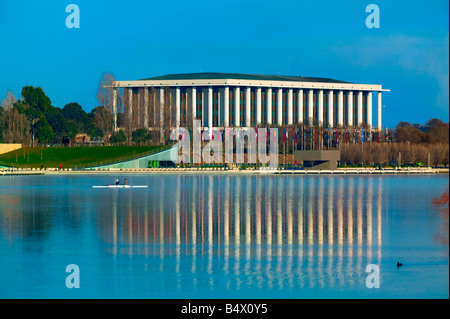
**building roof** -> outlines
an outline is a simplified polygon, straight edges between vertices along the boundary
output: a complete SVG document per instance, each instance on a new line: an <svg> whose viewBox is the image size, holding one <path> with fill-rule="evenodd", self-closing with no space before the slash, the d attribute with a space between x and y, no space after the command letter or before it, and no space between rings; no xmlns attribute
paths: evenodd
<svg viewBox="0 0 450 319"><path fill-rule="evenodd" d="M220 79L251 80L279 81L313 82L330 83L347 83L352 84L351 82L347 82L326 78L295 76L269 75L240 74L238 73L227 73L205 72L200 73L171 74L142 79L143 80L206 80L210 79L213 80Z"/></svg>

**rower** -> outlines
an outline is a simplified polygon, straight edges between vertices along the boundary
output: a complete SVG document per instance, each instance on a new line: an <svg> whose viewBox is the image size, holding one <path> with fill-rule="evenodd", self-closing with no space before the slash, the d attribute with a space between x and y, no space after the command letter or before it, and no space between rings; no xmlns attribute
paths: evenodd
<svg viewBox="0 0 450 319"><path fill-rule="evenodd" d="M118 179L116 179L115 184L115 185L119 185L120 183Z"/></svg>
<svg viewBox="0 0 450 319"><path fill-rule="evenodd" d="M124 179L124 185L127 185L127 181L128 180Z"/></svg>

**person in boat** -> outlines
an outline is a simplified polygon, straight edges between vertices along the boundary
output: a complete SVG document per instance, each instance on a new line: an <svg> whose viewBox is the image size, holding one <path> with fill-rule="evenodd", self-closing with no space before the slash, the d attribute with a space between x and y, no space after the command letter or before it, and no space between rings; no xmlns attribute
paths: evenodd
<svg viewBox="0 0 450 319"><path fill-rule="evenodd" d="M127 181L128 180L124 179L124 185L127 185Z"/></svg>
<svg viewBox="0 0 450 319"><path fill-rule="evenodd" d="M118 179L116 179L115 184L115 185L119 185L120 183Z"/></svg>

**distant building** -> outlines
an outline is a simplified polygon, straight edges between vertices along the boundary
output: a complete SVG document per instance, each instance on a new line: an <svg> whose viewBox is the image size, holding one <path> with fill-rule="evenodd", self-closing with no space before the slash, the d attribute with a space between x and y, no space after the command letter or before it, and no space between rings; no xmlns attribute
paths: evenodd
<svg viewBox="0 0 450 319"><path fill-rule="evenodd" d="M295 76L257 75L225 73L192 73L167 75L132 81L117 81L113 92L122 91L125 117L133 128L145 128L151 131L160 131L164 128L192 126L192 119L200 119L203 127L254 127L258 125L280 126L291 125L316 125L329 128L362 126L373 128L373 93L377 93L377 129L382 130L382 92L387 90L380 85L370 84L359 84L324 78L318 78ZM115 113L114 122L117 131L117 117Z"/></svg>

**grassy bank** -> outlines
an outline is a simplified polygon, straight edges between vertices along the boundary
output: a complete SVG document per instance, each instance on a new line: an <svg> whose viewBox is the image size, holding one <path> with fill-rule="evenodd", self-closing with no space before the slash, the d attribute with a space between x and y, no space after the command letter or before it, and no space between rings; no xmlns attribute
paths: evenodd
<svg viewBox="0 0 450 319"><path fill-rule="evenodd" d="M117 162L131 159L153 153L164 149L164 147L158 146L103 146L101 147L44 147L24 148L0 155L0 165L24 168L39 168L42 162L44 167L59 167L60 163L65 168L87 167Z"/></svg>

